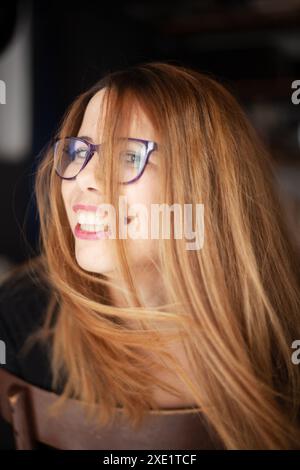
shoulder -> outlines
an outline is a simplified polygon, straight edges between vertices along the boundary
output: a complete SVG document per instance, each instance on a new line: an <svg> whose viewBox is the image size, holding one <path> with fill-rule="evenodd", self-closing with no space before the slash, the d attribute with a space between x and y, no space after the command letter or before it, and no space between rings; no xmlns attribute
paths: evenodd
<svg viewBox="0 0 300 470"><path fill-rule="evenodd" d="M28 337L40 328L44 322L48 303L50 298L51 290L42 270L43 266L39 257L13 269L5 278L0 279L0 336L2 351L2 364L0 360L0 365L16 375L34 384L47 388L49 387L49 370L48 352L46 346L43 347L40 343L36 343L24 357L21 351Z"/></svg>

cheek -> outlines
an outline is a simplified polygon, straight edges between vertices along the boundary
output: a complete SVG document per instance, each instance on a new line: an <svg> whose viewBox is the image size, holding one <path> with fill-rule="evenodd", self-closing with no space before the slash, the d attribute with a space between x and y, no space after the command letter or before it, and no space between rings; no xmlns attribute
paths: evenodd
<svg viewBox="0 0 300 470"><path fill-rule="evenodd" d="M61 193L64 205L70 223L70 225L72 221L71 216L71 210L72 190L72 183L64 181L62 181L61 186Z"/></svg>
<svg viewBox="0 0 300 470"><path fill-rule="evenodd" d="M61 184L61 192L64 203L67 210L71 208L71 205L74 200L74 196L76 189L74 182L70 181L65 181L63 180Z"/></svg>
<svg viewBox="0 0 300 470"><path fill-rule="evenodd" d="M159 189L158 178L155 178L152 174L148 173L144 173L140 179L135 183L131 185L128 185L125 195L129 206L133 204L142 204L150 210L151 204L159 202Z"/></svg>
<svg viewBox="0 0 300 470"><path fill-rule="evenodd" d="M157 240L151 240L151 204L160 204L159 193L159 186L153 177L143 175L140 181L130 187L128 187L125 194L128 208L132 214L134 213L138 215L138 219L133 222L132 232L139 234L135 240L131 240L130 242L137 251L144 256L150 252L156 251ZM148 236L148 238L144 238L144 236Z"/></svg>
<svg viewBox="0 0 300 470"><path fill-rule="evenodd" d="M66 207L67 204L69 190L68 192L68 186L67 186L65 181L63 180L61 184L61 190L62 198Z"/></svg>

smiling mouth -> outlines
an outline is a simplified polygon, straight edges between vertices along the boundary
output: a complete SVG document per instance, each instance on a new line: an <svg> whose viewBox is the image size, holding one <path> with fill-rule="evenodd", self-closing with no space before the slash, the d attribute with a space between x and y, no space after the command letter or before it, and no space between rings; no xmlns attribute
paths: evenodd
<svg viewBox="0 0 300 470"><path fill-rule="evenodd" d="M85 224L77 223L75 229L75 235L80 238L89 238L93 237L98 238L108 238L112 233L112 232L108 223L102 224ZM124 218L125 224L129 225L134 218L136 217L134 216L129 216Z"/></svg>
<svg viewBox="0 0 300 470"><path fill-rule="evenodd" d="M85 224L79 224L78 222L77 227L82 231L94 233L101 232L108 232L109 230L109 225L107 224L103 225Z"/></svg>

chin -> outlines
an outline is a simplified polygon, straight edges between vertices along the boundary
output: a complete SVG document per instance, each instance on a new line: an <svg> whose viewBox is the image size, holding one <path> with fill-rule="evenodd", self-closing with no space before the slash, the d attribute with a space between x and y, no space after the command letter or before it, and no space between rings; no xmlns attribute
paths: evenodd
<svg viewBox="0 0 300 470"><path fill-rule="evenodd" d="M75 254L77 263L83 270L87 271L102 274L110 273L113 269L112 263L110 257L107 256L107 254L99 252L97 255L94 250L89 249L91 248L87 248L85 249L81 248L76 250Z"/></svg>

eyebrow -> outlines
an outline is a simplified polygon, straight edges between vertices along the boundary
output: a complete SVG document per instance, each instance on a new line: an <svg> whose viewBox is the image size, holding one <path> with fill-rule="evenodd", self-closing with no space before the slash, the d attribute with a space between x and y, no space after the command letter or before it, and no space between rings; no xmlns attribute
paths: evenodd
<svg viewBox="0 0 300 470"><path fill-rule="evenodd" d="M83 139L87 140L92 143L93 143L93 139L91 137L87 136L78 136L79 139Z"/></svg>

